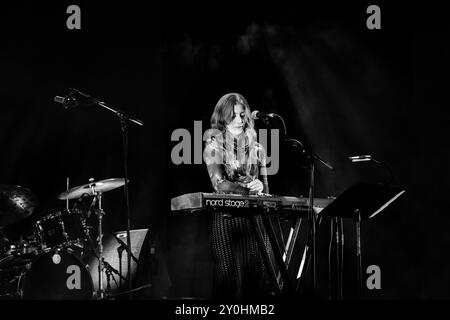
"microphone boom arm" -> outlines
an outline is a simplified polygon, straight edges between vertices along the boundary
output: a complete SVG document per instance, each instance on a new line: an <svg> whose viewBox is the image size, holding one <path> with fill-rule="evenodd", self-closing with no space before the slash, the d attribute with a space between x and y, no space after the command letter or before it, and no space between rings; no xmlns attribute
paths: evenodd
<svg viewBox="0 0 450 320"><path fill-rule="evenodd" d="M128 120L138 125L143 126L144 122L141 120L130 116L120 110L116 109L113 108L109 106L104 102L94 98L86 94L85 94L78 90L73 88L70 88L71 94L70 92L69 97L75 92L85 98L92 100L92 103L104 108L114 113L122 120Z"/></svg>
<svg viewBox="0 0 450 320"><path fill-rule="evenodd" d="M143 126L144 122L143 121L133 117L129 116L123 112L119 110L113 109L113 108L108 106L106 103L101 101L95 100L95 103L100 106L114 113L120 118L124 120L128 120L138 125Z"/></svg>

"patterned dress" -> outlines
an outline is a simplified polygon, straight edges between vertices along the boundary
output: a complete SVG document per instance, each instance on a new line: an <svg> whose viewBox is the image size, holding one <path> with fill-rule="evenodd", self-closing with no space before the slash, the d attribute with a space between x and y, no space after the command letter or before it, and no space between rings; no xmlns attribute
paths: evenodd
<svg viewBox="0 0 450 320"><path fill-rule="evenodd" d="M251 299L264 297L269 295L270 289L269 280L263 260L256 233L250 217L231 215L226 212L214 212L212 219L211 244L215 267L214 298ZM215 192L222 193L249 194L249 189L244 186L254 179L258 178L262 181L264 186L263 193L269 193L266 171L266 156L264 148L254 139L253 132L245 132L236 137L228 133L215 135L207 139L204 151L204 158L213 187ZM270 248L267 236L263 235L266 248ZM259 216L255 221L261 225L261 220Z"/></svg>

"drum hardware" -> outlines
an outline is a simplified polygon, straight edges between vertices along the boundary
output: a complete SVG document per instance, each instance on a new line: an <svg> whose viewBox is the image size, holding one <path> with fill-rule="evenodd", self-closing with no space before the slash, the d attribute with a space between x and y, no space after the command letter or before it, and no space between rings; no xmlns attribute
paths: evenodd
<svg viewBox="0 0 450 320"><path fill-rule="evenodd" d="M115 274L119 276L119 283L120 283L127 280L122 275L121 271L118 271L106 261L104 257L101 257L102 261L103 269L107 278L107 286L105 291L104 292L104 297L102 298L107 298L111 296L111 288L110 284L111 278L117 283L115 279L113 274ZM96 260L100 262L100 257L97 253L95 244L89 234L87 235L88 245L88 250L90 249L94 254ZM100 277L101 273L99 273Z"/></svg>
<svg viewBox="0 0 450 320"><path fill-rule="evenodd" d="M114 268L104 259L103 254L103 225L102 227L103 216L106 214L102 207L102 192L96 192L94 189L93 193L94 197L93 206L95 206L96 199L98 203L98 208L93 209L98 217L98 239L97 246L98 252L96 256L99 263L98 268L98 275L99 287L96 293L96 298L100 299L104 299L108 297L111 290L110 284L111 278L113 277L113 273L119 276L121 281L126 279ZM104 287L102 273L105 272L107 279L107 286L105 291ZM91 177L90 181L93 180ZM92 243L92 241L89 242Z"/></svg>
<svg viewBox="0 0 450 320"><path fill-rule="evenodd" d="M9 249L6 253L8 255L18 256L29 255L37 255L39 251L39 246L33 242L29 242L22 240L23 241L15 242L12 244L10 244Z"/></svg>
<svg viewBox="0 0 450 320"><path fill-rule="evenodd" d="M98 207L95 211L98 218L98 236L97 240L98 240L97 246L98 250L98 258L99 264L98 268L99 280L99 288L97 293L97 298L103 299L105 293L103 289L103 282L102 273L104 269L103 248L102 238L103 238L102 220L105 213L102 207L102 192L95 191L95 184L93 183L94 179L92 178L89 179L90 183L89 187L94 197L94 201L98 200ZM95 206L95 203L92 204Z"/></svg>
<svg viewBox="0 0 450 320"><path fill-rule="evenodd" d="M18 283L22 273L29 269L31 267L32 257L29 255L22 254L18 251L14 251L9 255L1 259L0 260L0 300L15 300L20 298L18 290Z"/></svg>
<svg viewBox="0 0 450 320"><path fill-rule="evenodd" d="M63 200L79 199L79 198L87 195L89 196L93 196L99 192L103 193L120 187L125 184L125 178L112 178L94 182L92 178L89 179L90 183L72 188L58 195L58 199Z"/></svg>
<svg viewBox="0 0 450 320"><path fill-rule="evenodd" d="M108 280L114 272L119 275L122 280L123 276L108 263L103 259L103 218L106 214L102 207L102 197L103 193L120 187L126 184L125 178L115 178L96 181L91 177L88 184L83 185L71 188L58 195L59 200L79 199L88 196L93 196L92 202L89 208L89 212L94 212L98 217L98 234L96 247L96 251L94 247L94 241L90 238L89 230L85 225L84 229L86 237L88 240L90 248L94 251L99 264L98 267L98 277L99 285L96 294L96 298L100 299L104 299L108 292L108 288L104 289L102 273L105 272Z"/></svg>
<svg viewBox="0 0 450 320"><path fill-rule="evenodd" d="M67 177L66 180L66 191L70 190L69 189L70 184L69 181L69 177ZM68 212L69 208L69 199L66 199L66 209Z"/></svg>
<svg viewBox="0 0 450 320"><path fill-rule="evenodd" d="M24 240L21 235L19 241L9 241L8 239L7 245L4 246L2 254L0 258L0 300L13 300L20 298L17 288L17 284L21 275L26 269L30 267L32 260L40 253L39 248L34 239L30 239Z"/></svg>

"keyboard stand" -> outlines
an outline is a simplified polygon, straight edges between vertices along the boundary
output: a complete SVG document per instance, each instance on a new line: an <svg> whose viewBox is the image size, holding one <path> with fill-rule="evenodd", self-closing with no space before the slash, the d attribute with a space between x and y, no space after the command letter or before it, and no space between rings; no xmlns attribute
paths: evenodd
<svg viewBox="0 0 450 320"><path fill-rule="evenodd" d="M265 209L260 215L252 215L251 219L257 235L258 243L262 253L264 262L275 286L276 294L280 296L289 295L293 294L293 284L287 272L287 266L283 258L284 249L282 249L278 240L276 237L273 225L269 217L274 215L270 214L270 209ZM269 239L271 250L275 259L274 262L264 241L263 232L257 218L259 216L261 216L264 229ZM278 282L277 270L281 276L281 280Z"/></svg>

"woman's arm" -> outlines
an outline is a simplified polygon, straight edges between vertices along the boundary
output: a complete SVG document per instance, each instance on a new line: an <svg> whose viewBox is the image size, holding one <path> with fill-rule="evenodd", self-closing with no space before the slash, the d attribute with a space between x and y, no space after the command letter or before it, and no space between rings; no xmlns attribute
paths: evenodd
<svg viewBox="0 0 450 320"><path fill-rule="evenodd" d="M263 185L263 189L262 193L270 194L269 193L269 187L268 183L267 170L265 165L260 167L260 180L262 181Z"/></svg>
<svg viewBox="0 0 450 320"><path fill-rule="evenodd" d="M223 170L223 164L217 164L213 163L207 165L207 168L211 182L213 187L216 192L233 193L247 195L249 194L249 189L240 185L240 184L232 182L228 180L224 177Z"/></svg>
<svg viewBox="0 0 450 320"><path fill-rule="evenodd" d="M220 148L217 147L217 142L209 138L206 143L203 155L204 160L206 164L209 176L213 187L216 192L229 193L234 193L239 194L248 195L250 190L237 183L232 182L226 179L226 175L224 173L224 166L221 160L223 159Z"/></svg>
<svg viewBox="0 0 450 320"><path fill-rule="evenodd" d="M258 174L257 178L247 184L246 187L250 189L250 194L259 194L264 193L268 194L269 190L267 173L266 162L266 157L265 150L263 146L257 143L254 150L253 157L256 157L258 166Z"/></svg>
<svg viewBox="0 0 450 320"><path fill-rule="evenodd" d="M258 143L257 146L257 152L259 168L259 178L262 182L263 184L263 188L262 193L270 194L269 193L269 189L267 172L266 163L266 153L265 149L262 145Z"/></svg>

